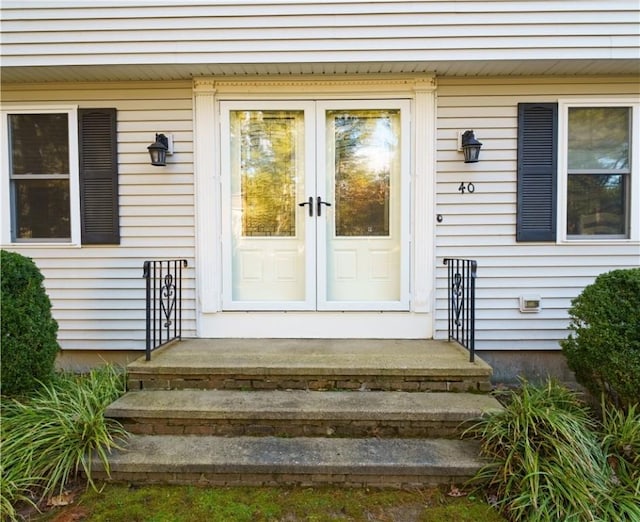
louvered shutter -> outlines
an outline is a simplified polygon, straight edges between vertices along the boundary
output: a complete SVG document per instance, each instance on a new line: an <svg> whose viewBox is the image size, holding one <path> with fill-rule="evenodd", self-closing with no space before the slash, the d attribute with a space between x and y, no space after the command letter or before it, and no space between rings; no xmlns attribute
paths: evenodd
<svg viewBox="0 0 640 522"><path fill-rule="evenodd" d="M78 109L79 125L79 159L82 244L119 244L120 240L119 227L116 117L116 109Z"/></svg>
<svg viewBox="0 0 640 522"><path fill-rule="evenodd" d="M516 241L556 241L557 194L557 132L558 106L554 103L520 103L518 107L517 217L516 234Z"/></svg>

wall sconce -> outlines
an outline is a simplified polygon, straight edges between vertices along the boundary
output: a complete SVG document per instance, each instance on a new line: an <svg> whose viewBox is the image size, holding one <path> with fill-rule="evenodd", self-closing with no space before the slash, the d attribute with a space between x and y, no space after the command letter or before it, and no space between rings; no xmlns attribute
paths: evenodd
<svg viewBox="0 0 640 522"><path fill-rule="evenodd" d="M478 162L479 158L479 153L482 146L482 143L475 139L474 130L466 130L461 137L461 147L463 151L464 155L464 163L471 163Z"/></svg>
<svg viewBox="0 0 640 522"><path fill-rule="evenodd" d="M156 166L166 166L166 155L172 153L172 147L170 147L170 141L168 137L161 133L156 133L155 142L147 147L151 158L151 165Z"/></svg>

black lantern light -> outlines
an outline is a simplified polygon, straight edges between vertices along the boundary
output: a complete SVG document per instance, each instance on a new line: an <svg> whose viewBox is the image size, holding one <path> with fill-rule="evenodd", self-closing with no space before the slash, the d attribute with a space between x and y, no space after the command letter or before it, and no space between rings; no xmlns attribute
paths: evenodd
<svg viewBox="0 0 640 522"><path fill-rule="evenodd" d="M464 163L471 163L478 162L480 150L483 144L476 139L473 130L466 130L462 135L461 144L464 155Z"/></svg>
<svg viewBox="0 0 640 522"><path fill-rule="evenodd" d="M160 134L156 133L155 139L154 143L147 147L151 158L151 164L154 166L166 166L166 155L169 147L169 143L168 138L164 134Z"/></svg>

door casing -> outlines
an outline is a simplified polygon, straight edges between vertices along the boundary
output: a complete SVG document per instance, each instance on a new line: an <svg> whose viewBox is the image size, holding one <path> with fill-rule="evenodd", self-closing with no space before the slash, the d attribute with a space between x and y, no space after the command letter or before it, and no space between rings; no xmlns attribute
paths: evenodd
<svg viewBox="0 0 640 522"><path fill-rule="evenodd" d="M196 78L193 83L195 207L196 225L195 273L196 318L198 338L233 337L416 338L434 338L435 324L435 250L436 80L431 74L388 75L324 77L318 76L236 78L232 77ZM222 310L222 260L221 185L220 102L239 100L275 100L391 99L409 100L411 110L410 167L411 172L410 193L411 208L410 229L411 245L410 308L408 312L358 312L256 311L246 312Z"/></svg>

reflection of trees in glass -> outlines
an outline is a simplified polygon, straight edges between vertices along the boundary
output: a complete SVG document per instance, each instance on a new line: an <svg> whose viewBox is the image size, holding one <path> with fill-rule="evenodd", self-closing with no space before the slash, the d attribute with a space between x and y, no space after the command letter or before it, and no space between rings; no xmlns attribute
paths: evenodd
<svg viewBox="0 0 640 522"><path fill-rule="evenodd" d="M571 235L622 235L626 233L627 218L626 214L630 140L630 113L628 107L573 107L569 109L568 132L568 190L567 213L567 233Z"/></svg>
<svg viewBox="0 0 640 522"><path fill-rule="evenodd" d="M69 186L68 180L31 179L22 181L15 181L16 221L16 238L21 239L48 238L55 239L70 238L70 217Z"/></svg>
<svg viewBox="0 0 640 522"><path fill-rule="evenodd" d="M296 158L296 116L289 113L283 113L276 111L247 111L236 114L241 118L240 126L241 154L241 189L243 205L242 228L244 236L295 236Z"/></svg>
<svg viewBox="0 0 640 522"><path fill-rule="evenodd" d="M11 147L11 173L16 175L25 174L69 174L68 133L67 114L15 114L9 116L9 127Z"/></svg>
<svg viewBox="0 0 640 522"><path fill-rule="evenodd" d="M624 175L573 174L568 177L568 185L567 233L571 235L618 235L626 233L625 200Z"/></svg>
<svg viewBox="0 0 640 522"><path fill-rule="evenodd" d="M68 114L10 114L9 119L10 165L14 226L15 239L65 239L70 237L69 166Z"/></svg>
<svg viewBox="0 0 640 522"><path fill-rule="evenodd" d="M577 107L569 109L569 131L568 146L569 154L568 169L624 169L629 167L629 109L625 107Z"/></svg>
<svg viewBox="0 0 640 522"><path fill-rule="evenodd" d="M397 136L393 129L394 121L397 117L397 111L351 111L347 113L337 112L329 113L333 126L335 145L335 202L336 236L389 236L389 206L391 175L397 151Z"/></svg>

